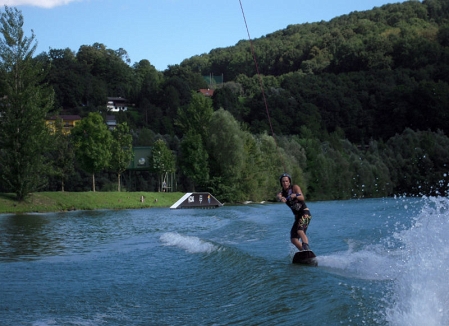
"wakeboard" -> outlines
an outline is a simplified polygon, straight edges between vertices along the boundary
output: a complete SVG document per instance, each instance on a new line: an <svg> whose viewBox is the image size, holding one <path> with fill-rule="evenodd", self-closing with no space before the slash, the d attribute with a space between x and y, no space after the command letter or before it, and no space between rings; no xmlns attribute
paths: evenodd
<svg viewBox="0 0 449 326"><path fill-rule="evenodd" d="M318 262L315 254L310 250L303 250L305 251L300 251L298 252L294 255L292 263L295 264L301 264L313 266L318 266Z"/></svg>

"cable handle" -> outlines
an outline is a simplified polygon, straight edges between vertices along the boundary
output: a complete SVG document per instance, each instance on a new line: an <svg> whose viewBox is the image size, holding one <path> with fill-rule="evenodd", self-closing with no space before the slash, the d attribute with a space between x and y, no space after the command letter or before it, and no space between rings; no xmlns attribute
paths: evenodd
<svg viewBox="0 0 449 326"><path fill-rule="evenodd" d="M301 197L301 193L296 193L296 197L295 198L299 197L300 195ZM288 195L286 199L289 200L291 199L291 195L289 195L289 197Z"/></svg>

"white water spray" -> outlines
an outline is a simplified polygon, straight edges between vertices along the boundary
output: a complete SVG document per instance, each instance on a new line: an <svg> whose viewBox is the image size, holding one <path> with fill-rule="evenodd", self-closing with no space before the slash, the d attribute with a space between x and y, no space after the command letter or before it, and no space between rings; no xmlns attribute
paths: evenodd
<svg viewBox="0 0 449 326"><path fill-rule="evenodd" d="M411 228L395 234L395 238L403 243L402 253L403 261L402 272L398 274L393 286L389 300L392 306L386 310L386 319L392 325L449 325L449 283L447 279L449 272L449 200L444 197L426 198L426 204L415 219Z"/></svg>
<svg viewBox="0 0 449 326"><path fill-rule="evenodd" d="M160 239L165 245L170 246L175 246L181 248L190 253L209 253L214 251L218 248L216 246L208 242L206 242L197 237L186 236L178 233L169 232L162 235Z"/></svg>

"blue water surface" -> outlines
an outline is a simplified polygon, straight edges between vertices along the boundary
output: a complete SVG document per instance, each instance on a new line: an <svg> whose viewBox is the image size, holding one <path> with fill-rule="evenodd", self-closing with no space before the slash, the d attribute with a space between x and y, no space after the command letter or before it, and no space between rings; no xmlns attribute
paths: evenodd
<svg viewBox="0 0 449 326"><path fill-rule="evenodd" d="M448 200L444 198L399 198L317 202L308 203L313 216L308 232L311 249L318 255L318 268L291 264L296 249L290 244L289 233L293 217L287 206L279 203L227 206L209 210L191 209L171 210L167 208L113 211L84 211L61 213L15 215L0 215L0 325L9 325L226 325L449 325L449 284L447 277L449 270L449 225Z"/></svg>

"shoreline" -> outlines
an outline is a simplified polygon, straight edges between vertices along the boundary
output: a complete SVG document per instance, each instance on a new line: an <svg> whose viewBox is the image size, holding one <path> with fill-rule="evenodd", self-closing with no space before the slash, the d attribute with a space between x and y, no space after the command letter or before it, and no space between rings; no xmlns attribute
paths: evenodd
<svg viewBox="0 0 449 326"><path fill-rule="evenodd" d="M164 207L169 207L182 197L185 193L177 192L90 192L41 192L33 193L23 201L19 202L15 200L15 195L8 193L0 193L0 214L17 214L34 213L57 212L64 212L80 210L88 210L109 209L113 210L120 209L134 209Z"/></svg>

